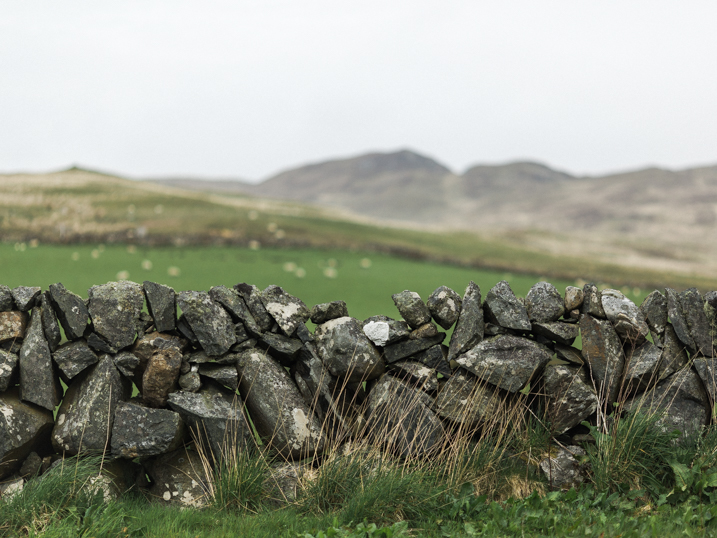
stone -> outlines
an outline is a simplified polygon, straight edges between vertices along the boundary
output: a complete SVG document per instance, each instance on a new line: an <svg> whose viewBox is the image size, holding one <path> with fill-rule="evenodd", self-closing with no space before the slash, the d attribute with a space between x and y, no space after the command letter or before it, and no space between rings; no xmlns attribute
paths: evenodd
<svg viewBox="0 0 717 538"><path fill-rule="evenodd" d="M687 323L682 310L682 306L677 293L672 288L665 288L668 306L668 316L677 336L691 354L696 353L695 343L691 336Z"/></svg>
<svg viewBox="0 0 717 538"><path fill-rule="evenodd" d="M326 367L333 376L353 382L359 382L379 377L385 370L385 363L380 354L367 337L356 319L349 317L344 317L331 320L317 327L315 331L316 348L319 356Z"/></svg>
<svg viewBox="0 0 717 538"><path fill-rule="evenodd" d="M275 322L266 309L262 301L261 292L256 286L243 283L235 284L234 288L242 298L247 306L256 323L262 332L270 330Z"/></svg>
<svg viewBox="0 0 717 538"><path fill-rule="evenodd" d="M393 376L402 380L412 387L418 388L426 392L431 393L438 390L438 380L436 370L416 361L410 360L403 360L392 364L388 372Z"/></svg>
<svg viewBox="0 0 717 538"><path fill-rule="evenodd" d="M673 442L678 443L680 439L692 438L700 433L707 422L709 417L709 401L702 382L696 372L690 368L685 368L661 382L653 389L626 402L623 409L628 413L635 413L639 412L657 417L655 425L662 433L667 435L677 431L681 435Z"/></svg>
<svg viewBox="0 0 717 538"><path fill-rule="evenodd" d="M333 301L333 302L318 304L313 307L310 312L310 319L314 324L319 325L331 320L343 317L348 317L348 311L346 303L343 301Z"/></svg>
<svg viewBox="0 0 717 538"><path fill-rule="evenodd" d="M182 361L182 355L178 348L174 347L167 347L169 348L156 350L152 355L143 374L141 388L143 402L152 407L162 407L166 405L168 395L176 389Z"/></svg>
<svg viewBox="0 0 717 538"><path fill-rule="evenodd" d="M0 393L5 392L12 384L13 386L17 376L18 368L18 355L5 350L0 350Z"/></svg>
<svg viewBox="0 0 717 538"><path fill-rule="evenodd" d="M238 376L236 366L233 364L229 365L211 364L201 364L198 368L198 373L202 376L215 380L220 384L229 388L235 391L238 387Z"/></svg>
<svg viewBox="0 0 717 538"><path fill-rule="evenodd" d="M219 305L212 300L206 292L185 291L179 293L177 301L178 305L203 349L211 356L218 356L226 353L235 342L234 326L228 313Z"/></svg>
<svg viewBox="0 0 717 538"><path fill-rule="evenodd" d="M368 420L366 430L374 441L383 445L389 450L403 457L419 456L436 452L442 444L444 433L440 420L430 408L432 401L423 391L413 388L393 376L384 375L371 390L368 397Z"/></svg>
<svg viewBox="0 0 717 538"><path fill-rule="evenodd" d="M663 380L685 367L688 364L689 358L685 349L685 345L679 340L672 325L669 322L665 327L662 342L662 351L659 369L659 379Z"/></svg>
<svg viewBox="0 0 717 538"><path fill-rule="evenodd" d="M601 297L603 309L608 320L612 323L623 342L630 343L635 347L641 345L649 333L649 329L644 319L643 315L635 304L624 296L620 291L612 289L606 289L602 291Z"/></svg>
<svg viewBox="0 0 717 538"><path fill-rule="evenodd" d="M35 307L32 311L30 322L19 355L19 365L20 395L22 400L33 403L49 410L53 410L59 405L62 394L58 378L54 370L50 349L44 335L41 318L41 307Z"/></svg>
<svg viewBox="0 0 717 538"><path fill-rule="evenodd" d="M658 382L660 378L659 371L659 366L662 354L662 350L651 342L647 341L635 349L631 348L627 350L625 368L623 376L623 390L629 393L642 392L647 390Z"/></svg>
<svg viewBox="0 0 717 538"><path fill-rule="evenodd" d="M203 351L197 351L184 356L184 360L192 364L206 364L208 363L226 365L230 364L233 365L238 361L239 355L233 352L227 354L219 357L212 357L208 355Z"/></svg>
<svg viewBox="0 0 717 538"><path fill-rule="evenodd" d="M514 393L520 390L542 371L543 367L550 361L552 353L548 348L529 339L510 335L501 335L483 341L466 353L456 358L456 363L481 379L509 392Z"/></svg>
<svg viewBox="0 0 717 538"><path fill-rule="evenodd" d="M587 314L594 318L607 319L602 304L601 292L594 283L587 283L583 288L583 303L581 307L581 314Z"/></svg>
<svg viewBox="0 0 717 538"><path fill-rule="evenodd" d="M313 456L323 451L325 439L319 422L305 402L291 378L284 368L269 355L255 351L242 352L237 368L240 378L240 391L244 399L257 431L265 442L287 458L300 459Z"/></svg>
<svg viewBox="0 0 717 538"><path fill-rule="evenodd" d="M176 298L175 290L171 287L149 281L144 281L142 286L147 303L148 310L154 321L156 331L160 332L171 331L175 330L177 317Z"/></svg>
<svg viewBox="0 0 717 538"><path fill-rule="evenodd" d="M111 451L114 456L129 459L160 455L177 449L182 445L184 432L184 425L179 413L165 409L154 409L145 407L129 402L118 402L114 416L111 441Z"/></svg>
<svg viewBox="0 0 717 538"><path fill-rule="evenodd" d="M75 340L82 337L86 328L89 316L89 312L85 303L79 296L69 291L60 283L49 285L49 290L50 296L54 310L68 340Z"/></svg>
<svg viewBox="0 0 717 538"><path fill-rule="evenodd" d="M22 340L9 340L0 344L0 349L16 354L19 354L22 344Z"/></svg>
<svg viewBox="0 0 717 538"><path fill-rule="evenodd" d="M104 354L115 354L119 352L119 348L117 348L111 345L102 337L96 333L91 331L86 331L85 336L86 342L88 346L97 352Z"/></svg>
<svg viewBox="0 0 717 538"><path fill-rule="evenodd" d="M17 311L6 311L4 312L0 312L0 342L5 342L11 340L21 340L24 338L27 325L27 314Z"/></svg>
<svg viewBox="0 0 717 538"><path fill-rule="evenodd" d="M124 351L126 352L121 352L114 356L113 359L115 366L121 374L130 379L134 379L136 370L140 364L140 359L132 353Z"/></svg>
<svg viewBox="0 0 717 538"><path fill-rule="evenodd" d="M712 309L717 309L717 291L710 291L705 294L704 299L708 305L710 305Z"/></svg>
<svg viewBox="0 0 717 538"><path fill-rule="evenodd" d="M41 293L41 287L34 287L20 286L12 289L12 295L17 309L22 312L29 312L34 306L41 306L38 304L36 305L36 301Z"/></svg>
<svg viewBox="0 0 717 538"><path fill-rule="evenodd" d="M655 290L648 295L642 303L639 308L646 322L651 330L659 335L663 334L668 321L668 309L667 300L664 295L657 290Z"/></svg>
<svg viewBox="0 0 717 538"><path fill-rule="evenodd" d="M540 467L548 480L552 488L556 488L562 490L567 490L578 487L586 480L587 474L585 466L579 462L577 458L582 458L586 456L585 450L580 447L571 445L566 447L551 447L550 452L544 459L540 461Z"/></svg>
<svg viewBox="0 0 717 538"><path fill-rule="evenodd" d="M83 340L78 340L73 342L68 342L57 348L52 357L66 380L70 380L80 373L86 368L98 362L99 358L89 347Z"/></svg>
<svg viewBox="0 0 717 538"><path fill-rule="evenodd" d="M717 359L700 356L694 359L693 364L695 369L702 381L713 406L717 401Z"/></svg>
<svg viewBox="0 0 717 538"><path fill-rule="evenodd" d="M445 333L438 333L435 337L403 341L385 347L383 357L387 363L392 363L412 356L418 353L426 350L438 344L441 344L445 338Z"/></svg>
<svg viewBox="0 0 717 538"><path fill-rule="evenodd" d="M187 321L183 313L178 319L176 325L177 329L182 336L191 343L192 346L197 347L200 345L199 341L197 337Z"/></svg>
<svg viewBox="0 0 717 538"><path fill-rule="evenodd" d="M230 460L236 454L254 447L252 432L243 410L243 402L233 394L211 383L201 388L197 393L183 391L172 393L169 398L168 403L171 408L182 416L195 440L196 445L217 462L225 458Z"/></svg>
<svg viewBox="0 0 717 538"><path fill-rule="evenodd" d="M40 301L40 305L42 308L42 314L41 316L45 337L52 352L56 350L61 341L62 337L59 325L53 309L50 296L48 290L41 295Z"/></svg>
<svg viewBox="0 0 717 538"><path fill-rule="evenodd" d="M430 322L423 325L412 331L409 335L409 339L413 340L417 339L421 339L434 337L439 334L436 325Z"/></svg>
<svg viewBox="0 0 717 538"><path fill-rule="evenodd" d="M710 334L710 326L704 309L705 303L699 291L695 288L689 288L678 295L683 315L689 329L689 333L694 343L696 354L700 354L704 356L711 357L715 356L714 342Z"/></svg>
<svg viewBox="0 0 717 538"><path fill-rule="evenodd" d="M245 327L242 322L238 322L234 324L234 332L236 341L234 345L240 344L250 339L250 335L247 331Z"/></svg>
<svg viewBox="0 0 717 538"><path fill-rule="evenodd" d="M105 355L100 358L99 362L75 378L69 386L57 414L57 419L52 434L52 444L56 451L68 455L89 452L103 452L108 447L113 424L113 419L118 402L126 400L130 393L129 384L124 381L115 367L111 356Z"/></svg>
<svg viewBox="0 0 717 538"><path fill-rule="evenodd" d="M441 286L432 292L427 302L427 306L432 317L436 322L440 326L445 330L450 329L458 320L462 307L462 301L459 295L449 287Z"/></svg>
<svg viewBox="0 0 717 538"><path fill-rule="evenodd" d="M146 463L147 472L152 480L152 485L148 491L152 501L160 504L185 508L201 508L209 504L209 489L210 477L206 474L212 471L204 469L202 458L196 451L182 448L161 456Z"/></svg>
<svg viewBox="0 0 717 538"><path fill-rule="evenodd" d="M269 469L269 475L264 483L264 491L271 505L278 507L293 504L297 498L297 493L300 489L305 474L307 474L307 464L291 462L273 464ZM308 466L310 473L312 468Z"/></svg>
<svg viewBox="0 0 717 538"><path fill-rule="evenodd" d="M296 330L295 335L302 343L312 342L314 341L314 337L307 327L305 323L303 323L298 325Z"/></svg>
<svg viewBox="0 0 717 538"><path fill-rule="evenodd" d="M262 331L246 304L244 300L235 289L226 288L225 286L215 286L210 289L209 294L214 301L220 304L227 310L234 320L240 321L243 327L253 335L260 335Z"/></svg>
<svg viewBox="0 0 717 538"><path fill-rule="evenodd" d="M386 316L373 316L362 323L364 333L376 346L383 347L406 339L410 336L411 331L408 325L405 321L394 320Z"/></svg>
<svg viewBox="0 0 717 538"><path fill-rule="evenodd" d="M505 397L491 384L481 380L469 372L461 368L443 385L436 399L435 406L436 413L441 417L470 428L486 423L490 423L506 415Z"/></svg>
<svg viewBox="0 0 717 538"><path fill-rule="evenodd" d="M452 375L452 372L447 358L448 354L448 348L440 343L425 350L412 355L411 360L419 362L430 368L434 369L445 377Z"/></svg>
<svg viewBox="0 0 717 538"><path fill-rule="evenodd" d="M556 320L555 322L548 322L540 323L536 322L532 323L532 327L531 332L536 335L541 336L547 339L564 345L571 346L576 339L579 333L579 327L575 324L561 322Z"/></svg>
<svg viewBox="0 0 717 538"><path fill-rule="evenodd" d="M531 325L526 308L522 302L516 297L507 281L503 280L494 286L487 294L484 307L491 321L495 324L505 328L523 331L531 331Z"/></svg>
<svg viewBox="0 0 717 538"><path fill-rule="evenodd" d="M545 323L556 321L563 315L565 309L564 305L564 301L557 288L548 282L542 281L532 286L525 299L525 306L530 320L534 322Z"/></svg>
<svg viewBox="0 0 717 538"><path fill-rule="evenodd" d="M598 398L607 406L617 401L625 360L621 342L615 330L610 322L597 319L589 314L583 314L579 322L582 341L582 355L585 362L589 365L593 378L597 385Z"/></svg>
<svg viewBox="0 0 717 538"><path fill-rule="evenodd" d="M13 298L11 290L8 286L4 285L0 285L0 312L12 311L15 307Z"/></svg>
<svg viewBox="0 0 717 538"><path fill-rule="evenodd" d="M573 347L558 343L556 343L554 347L558 359L565 361L572 364L581 365L586 364L582 356L581 351Z"/></svg>
<svg viewBox="0 0 717 538"><path fill-rule="evenodd" d="M421 298L419 294L405 289L403 292L392 295L392 298L401 316L412 329L416 329L423 325L430 322L431 318L431 314L428 308Z"/></svg>
<svg viewBox="0 0 717 538"><path fill-rule="evenodd" d="M156 351L164 349L175 348L181 353L187 348L187 342L179 337L169 334L154 332L144 336L136 341L131 351L139 359L139 363L134 369L134 380L141 392L142 389L142 377L152 356Z"/></svg>
<svg viewBox="0 0 717 538"><path fill-rule="evenodd" d="M578 425L597 410L598 398L594 388L588 377L585 369L581 367L557 364L550 364L545 367L543 377L545 393L548 399L547 413L553 435L559 435Z"/></svg>
<svg viewBox="0 0 717 538"><path fill-rule="evenodd" d="M280 286L272 285L263 290L261 296L261 300L270 316L274 319L286 336L292 336L298 325L306 322L309 318L309 312L305 304L299 299L287 293Z"/></svg>
<svg viewBox="0 0 717 538"><path fill-rule="evenodd" d="M571 286L567 286L565 291L564 304L564 308L566 313L578 309L582 306L584 298L584 294L583 289L577 287Z"/></svg>
<svg viewBox="0 0 717 538"><path fill-rule="evenodd" d="M21 477L17 478L11 478L4 482L0 483L0 499L3 499L7 502L18 494L22 492L24 488L25 480Z"/></svg>
<svg viewBox="0 0 717 538"><path fill-rule="evenodd" d="M20 476L27 480L39 475L42 465L42 459L37 453L33 451L27 457L20 468L19 472Z"/></svg>
<svg viewBox="0 0 717 538"><path fill-rule="evenodd" d="M54 423L52 411L44 409L21 401L18 387L13 387L0 394L0 480L10 475L18 469L31 452L46 452L49 448L49 439Z"/></svg>
<svg viewBox="0 0 717 538"><path fill-rule="evenodd" d="M121 281L119 282L110 282L106 284L93 286L88 290L89 300L88 309L95 332L105 340L113 348L118 350L132 345L135 341L137 324L144 304L143 288L138 284L130 281Z"/></svg>
<svg viewBox="0 0 717 538"><path fill-rule="evenodd" d="M461 310L449 344L448 359L449 361L464 353L479 343L483 339L485 325L483 308L481 302L481 292L479 287L471 280L465 291L463 299L461 303Z"/></svg>
<svg viewBox="0 0 717 538"><path fill-rule="evenodd" d="M290 366L296 359L303 345L301 341L297 339L287 337L280 334L269 333L265 333L258 339L257 347L269 351L273 357L277 358L284 366Z"/></svg>
<svg viewBox="0 0 717 538"><path fill-rule="evenodd" d="M179 376L178 382L180 389L185 392L189 392L194 393L198 391L202 386L200 377L198 371L198 367L197 365L196 370L192 370L184 374Z"/></svg>

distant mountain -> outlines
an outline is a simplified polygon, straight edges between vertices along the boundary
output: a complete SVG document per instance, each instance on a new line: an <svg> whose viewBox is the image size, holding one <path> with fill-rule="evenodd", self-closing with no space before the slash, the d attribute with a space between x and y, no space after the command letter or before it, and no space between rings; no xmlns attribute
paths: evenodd
<svg viewBox="0 0 717 538"><path fill-rule="evenodd" d="M206 192L221 194L243 194L254 185L244 181L235 179L218 179L212 180L196 178L156 178L148 180L154 183L193 191Z"/></svg>

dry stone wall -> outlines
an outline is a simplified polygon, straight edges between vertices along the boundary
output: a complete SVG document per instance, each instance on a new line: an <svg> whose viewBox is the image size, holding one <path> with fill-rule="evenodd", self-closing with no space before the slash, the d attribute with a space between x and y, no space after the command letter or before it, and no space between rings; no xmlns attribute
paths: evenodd
<svg viewBox="0 0 717 538"><path fill-rule="evenodd" d="M200 480L191 479L201 453L212 463L261 443L287 460L310 458L350 440L362 439L403 456L430 457L458 427L479 433L481 426L508 416L511 404L521 397L525 408L540 407L555 437L571 447L590 440L582 421L605 425L618 413L645 409L655 413L665 434L693 435L712 420L716 394L717 291L701 295L696 289L655 291L638 307L617 290L567 287L563 294L547 281L535 284L525 298L517 297L506 280L498 283L485 294L471 281L462 296L443 285L425 299L408 290L393 295L397 317L375 316L362 321L351 317L344 301L316 305L311 309L277 285L261 290L249 284L178 293L161 283L120 281L91 287L86 301L57 282L48 288L0 286L0 482L17 485L44 472L65 455L103 453L123 475L123 484L145 488L161 502L199 505L205 492ZM203 450L189 453L181 448L191 442ZM563 450L556 461L571 458Z"/></svg>

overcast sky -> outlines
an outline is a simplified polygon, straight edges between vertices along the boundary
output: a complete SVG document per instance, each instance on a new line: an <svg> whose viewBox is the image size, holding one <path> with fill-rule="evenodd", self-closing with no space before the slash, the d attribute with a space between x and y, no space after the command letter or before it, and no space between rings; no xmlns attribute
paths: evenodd
<svg viewBox="0 0 717 538"><path fill-rule="evenodd" d="M77 164L136 177L176 175L260 179L296 165L366 152L409 148L432 157L460 172L471 164L535 159L574 173L600 173L655 164L673 168L717 163L717 1L609 0L594 1L508 0L497 1L405 0L262 0L258 1L168 0L3 0L0 9L0 171L42 171Z"/></svg>

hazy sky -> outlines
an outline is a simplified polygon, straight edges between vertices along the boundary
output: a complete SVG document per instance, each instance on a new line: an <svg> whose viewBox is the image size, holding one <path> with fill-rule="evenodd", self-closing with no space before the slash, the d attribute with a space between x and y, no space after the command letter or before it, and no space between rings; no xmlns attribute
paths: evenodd
<svg viewBox="0 0 717 538"><path fill-rule="evenodd" d="M0 9L0 171L40 171L77 164L134 176L197 175L258 179L299 164L374 150L415 149L460 172L471 164L532 158L575 173L598 173L655 164L672 167L717 163L717 1L618 0L587 1L515 0L490 1L412 0L263 0L259 1L129 0L3 0Z"/></svg>

